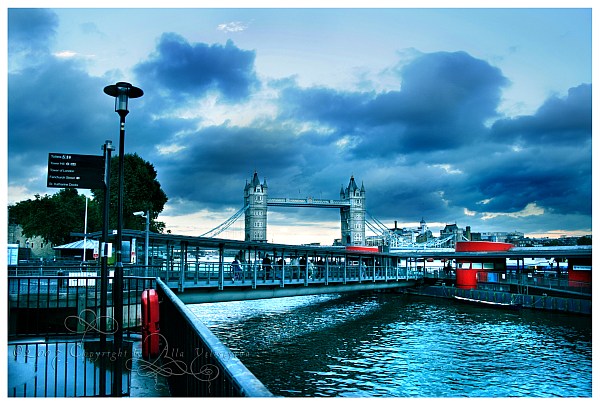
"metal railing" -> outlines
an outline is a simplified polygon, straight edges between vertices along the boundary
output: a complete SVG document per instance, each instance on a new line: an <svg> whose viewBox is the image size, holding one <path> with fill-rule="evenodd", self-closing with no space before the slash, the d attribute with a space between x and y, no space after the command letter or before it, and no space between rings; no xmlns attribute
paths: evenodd
<svg viewBox="0 0 600 405"><path fill-rule="evenodd" d="M300 265L288 263L281 265L274 262L269 268L264 266L261 261L241 262L237 271L230 261L188 261L182 266L180 261L175 260L158 265L124 265L124 277L159 278L167 283L180 282L211 285L229 281L239 281L253 285L273 283L289 284L306 282L307 283L352 282L414 279L423 275L423 267L418 267L413 263L406 264L372 265L360 265L355 262L328 262L319 263L311 261ZM58 276L71 277L90 277L99 276L101 269L97 266L84 264L78 265L10 266L9 271L9 277L30 277L53 278Z"/></svg>
<svg viewBox="0 0 600 405"><path fill-rule="evenodd" d="M157 288L160 304L160 333L161 353L149 366L161 364L159 372L167 375L172 396L195 397L269 397L273 396L261 382L243 365L236 355L217 339L215 335L196 317L162 281L157 280Z"/></svg>
<svg viewBox="0 0 600 405"><path fill-rule="evenodd" d="M492 287L495 285L515 285L524 290L523 293L529 288L538 288L550 290L576 293L584 295L592 295L592 283L569 280L567 273L560 276L545 274L537 274L533 273L523 274L517 274L511 273L507 274L499 273L498 274L483 272L477 272L478 284L484 287Z"/></svg>
<svg viewBox="0 0 600 405"><path fill-rule="evenodd" d="M100 276L85 276L80 272L72 272L65 276L48 275L43 276L8 276L8 297L8 395L19 397L60 397L105 396L112 394L113 370L118 361L124 364L132 355L132 335L141 332L141 314L140 305L142 290L156 287L156 279L125 277L123 285L123 325L116 325L113 320L112 283L109 277L106 305L106 315L102 316ZM114 349L111 337L120 326L127 334L122 347ZM128 395L132 371L122 366L122 395Z"/></svg>
<svg viewBox="0 0 600 405"><path fill-rule="evenodd" d="M442 267L443 266L427 267L423 271L423 278L442 279L456 279L456 273L454 269Z"/></svg>
<svg viewBox="0 0 600 405"><path fill-rule="evenodd" d="M175 263L168 266L133 266L125 267L125 274L133 276L141 276L146 275L159 278L172 286L174 282L181 282L202 285L217 285L237 283L248 284L254 287L261 284L276 284L321 283L327 284L331 282L345 283L349 282L407 280L422 277L423 271L415 267L398 265L394 266L377 265L361 266L356 264L332 263L317 264L313 263L299 265L289 264L273 264L266 266L259 261L246 262L234 265L230 262L210 261L212 262L189 262L185 264L182 275L180 263Z"/></svg>
<svg viewBox="0 0 600 405"><path fill-rule="evenodd" d="M101 288L99 276L86 276L72 272L70 276L8 276L8 288L9 322L8 333L9 337L38 336L77 333L83 333L87 328L96 327L99 321ZM139 307L142 290L155 287L155 279L135 277L125 277L123 285L124 313L123 328L135 331L139 330L141 315ZM110 314L112 306L112 279L108 278L107 305ZM105 319L109 331L113 326L109 319Z"/></svg>
<svg viewBox="0 0 600 405"><path fill-rule="evenodd" d="M100 266L95 263L90 264L86 263L74 264L71 263L67 264L41 264L37 265L33 264L22 264L15 266L8 266L8 276L58 276L67 275L70 273L88 273L99 274L100 270Z"/></svg>
<svg viewBox="0 0 600 405"><path fill-rule="evenodd" d="M499 291L487 290L467 290L454 287L444 287L443 294L447 297L458 296L482 301L499 303L515 305L519 305L525 308L584 314L591 314L592 310L591 305L591 300L587 299L570 298L522 294Z"/></svg>
<svg viewBox="0 0 600 405"><path fill-rule="evenodd" d="M131 359L132 351L131 342L124 342L124 347L119 351L110 350L101 352L98 339L82 338L64 338L48 339L13 340L8 342L8 397L87 397L110 396L112 388L112 365L117 361L124 363ZM131 371L123 366L122 380L123 394L128 396L131 383ZM105 383L100 382L104 375Z"/></svg>

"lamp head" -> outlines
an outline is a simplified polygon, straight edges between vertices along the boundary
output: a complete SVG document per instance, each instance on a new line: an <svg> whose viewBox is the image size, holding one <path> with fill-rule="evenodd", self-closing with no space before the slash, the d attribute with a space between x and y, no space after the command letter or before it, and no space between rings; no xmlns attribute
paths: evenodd
<svg viewBox="0 0 600 405"><path fill-rule="evenodd" d="M119 115L123 116L127 115L128 111L128 102L129 98L138 98L143 95L143 91L139 88L133 86L129 83L123 82L119 82L114 85L105 86L104 90L105 94L110 96L115 97L115 112L119 113Z"/></svg>

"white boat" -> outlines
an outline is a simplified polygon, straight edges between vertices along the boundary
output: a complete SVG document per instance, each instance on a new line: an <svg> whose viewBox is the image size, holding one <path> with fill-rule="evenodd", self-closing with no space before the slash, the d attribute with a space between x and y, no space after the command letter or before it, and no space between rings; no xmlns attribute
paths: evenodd
<svg viewBox="0 0 600 405"><path fill-rule="evenodd" d="M517 310L521 308L521 304L511 303L501 303L481 300L469 298L464 297L454 296L455 299L461 302L482 306L492 307L504 309Z"/></svg>

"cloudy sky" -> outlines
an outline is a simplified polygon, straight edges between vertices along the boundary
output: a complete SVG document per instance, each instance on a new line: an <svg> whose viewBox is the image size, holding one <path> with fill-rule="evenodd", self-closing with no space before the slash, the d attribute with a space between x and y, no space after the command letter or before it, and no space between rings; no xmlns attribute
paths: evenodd
<svg viewBox="0 0 600 405"><path fill-rule="evenodd" d="M169 201L160 218L174 234L200 235L228 218L243 206L243 188L255 171L268 182L270 197L337 198L352 176L367 189L367 213L388 225L416 226L423 217L436 235L445 224L470 225L473 231L521 231L528 235L590 234L592 225L592 8L494 9L407 8L287 9L234 7L186 9L55 8L43 9L6 9L8 24L7 192L9 204L58 190L45 188L48 152L98 154L107 138L118 144L118 121L113 99L103 93L104 86L123 80L143 89L144 97L130 101L125 148L154 164ZM340 235L338 210L269 208L269 240L280 243L330 242ZM242 221L234 227L242 238Z"/></svg>

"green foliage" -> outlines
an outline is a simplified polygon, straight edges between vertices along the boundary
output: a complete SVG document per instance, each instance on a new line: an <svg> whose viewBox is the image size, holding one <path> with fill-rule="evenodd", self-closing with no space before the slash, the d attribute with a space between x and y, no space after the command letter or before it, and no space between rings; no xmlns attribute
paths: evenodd
<svg viewBox="0 0 600 405"><path fill-rule="evenodd" d="M589 236L583 236L577 239L577 245L592 245L592 238Z"/></svg>
<svg viewBox="0 0 600 405"><path fill-rule="evenodd" d="M85 222L85 195L79 195L76 189L62 189L52 196L46 195L42 197L35 195L35 199L31 199L19 202L9 208L9 215L10 221L21 225L23 229L23 234L27 237L42 236L45 240L57 245L67 243L73 239L69 236L71 232L84 232ZM95 212L88 207L88 230L101 227L101 219ZM88 204L93 207L93 201Z"/></svg>
<svg viewBox="0 0 600 405"><path fill-rule="evenodd" d="M145 230L145 218L133 215L134 212L149 210L151 215L150 230L154 232L164 232L165 224L156 220L168 200L157 179L157 173L153 165L136 154L124 154L124 177L123 228L130 229ZM110 229L116 229L117 225L118 195L119 186L118 182L119 160L117 156L111 158L110 197ZM93 189L92 193L99 204L103 204L104 198L104 189Z"/></svg>

